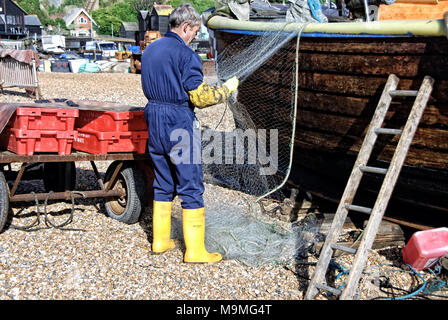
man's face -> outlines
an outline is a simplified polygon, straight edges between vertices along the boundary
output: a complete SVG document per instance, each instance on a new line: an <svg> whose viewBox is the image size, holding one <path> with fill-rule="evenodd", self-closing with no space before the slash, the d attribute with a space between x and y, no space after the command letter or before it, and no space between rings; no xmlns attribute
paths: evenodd
<svg viewBox="0 0 448 320"><path fill-rule="evenodd" d="M200 25L194 26L189 25L191 24L185 24L183 29L184 33L184 37L183 39L187 45L190 45L191 42L196 39L197 34L200 28Z"/></svg>

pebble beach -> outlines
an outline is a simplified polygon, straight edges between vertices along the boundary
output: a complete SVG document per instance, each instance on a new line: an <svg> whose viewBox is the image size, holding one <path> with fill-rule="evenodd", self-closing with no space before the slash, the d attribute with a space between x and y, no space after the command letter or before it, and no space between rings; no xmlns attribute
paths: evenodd
<svg viewBox="0 0 448 320"><path fill-rule="evenodd" d="M76 201L72 222L64 230L46 227L42 217L38 230L27 232L13 227L27 224L36 219L36 207L34 203L11 203L13 218L10 223L0 235L0 300L302 300L317 257L309 255L306 264L247 266L235 260L224 260L215 264L187 264L183 262L184 244L177 239L175 249L160 255L151 254L152 227L151 208L146 208L139 223L129 225L112 219L105 214L103 199L80 199ZM43 100L57 98L104 101L144 107L147 101L141 89L140 75L128 73L107 73L85 74L61 73L39 73L39 81ZM375 284L382 273L387 272L396 286L408 289L415 286L415 277L410 273L386 271L400 266L400 247L379 250L371 250L366 271L360 283L359 299L367 300L384 295ZM231 130L233 125L231 112L223 104L195 112L202 125L221 130ZM253 200L250 195L206 183L204 198L206 204L214 204ZM77 162L76 166L77 174L77 190L97 189L97 181L89 162ZM70 215L72 204L68 202L52 202L47 209L52 220L59 222L64 221ZM7 87L0 96L0 102L32 102L23 89ZM39 180L31 180L20 185L18 192L43 192L43 183ZM172 218L181 219L180 201L175 199ZM97 162L99 172L104 175L110 162ZM278 221L273 217L265 217L266 221L288 225L288 221ZM352 257L342 256L340 262L348 266ZM210 84L217 80L212 77L205 77ZM422 277L431 278L431 273L424 273ZM327 296L319 296L318 299L333 299ZM18 169L21 164L12 164Z"/></svg>

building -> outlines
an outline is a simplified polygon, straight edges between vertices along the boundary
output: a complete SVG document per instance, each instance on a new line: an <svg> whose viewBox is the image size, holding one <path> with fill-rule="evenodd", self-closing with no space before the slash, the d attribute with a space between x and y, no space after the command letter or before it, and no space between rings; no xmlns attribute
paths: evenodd
<svg viewBox="0 0 448 320"><path fill-rule="evenodd" d="M139 39L136 40L143 40L145 32L149 30L159 31L163 36L169 29L169 15L173 9L171 5L160 5L154 4L153 8L151 12L145 10L141 10L138 15Z"/></svg>
<svg viewBox="0 0 448 320"><path fill-rule="evenodd" d="M122 24L120 27L119 36L122 38L135 39L136 41L137 34L139 30L137 22L122 22Z"/></svg>
<svg viewBox="0 0 448 320"><path fill-rule="evenodd" d="M65 22L67 27L70 31L70 35L75 36L91 36L93 32L93 25L97 25L90 15L82 8L74 8L67 13L63 18Z"/></svg>
<svg viewBox="0 0 448 320"><path fill-rule="evenodd" d="M28 31L25 25L25 16L27 14L15 1L9 0L0 1L0 37L3 39L21 39L27 37Z"/></svg>
<svg viewBox="0 0 448 320"><path fill-rule="evenodd" d="M138 26L139 30L138 35L138 39L136 39L137 43L142 40L144 39L144 35L146 31L147 29L148 31L149 19L149 12L145 10L141 10L138 14Z"/></svg>
<svg viewBox="0 0 448 320"><path fill-rule="evenodd" d="M42 33L42 25L37 15L25 15L24 20L25 18L25 27L27 28L29 37L38 39L41 37Z"/></svg>
<svg viewBox="0 0 448 320"><path fill-rule="evenodd" d="M173 9L174 8L170 5L162 5L154 4L151 12L150 19L150 29L148 30L152 30L159 31L163 36L170 29L169 26L169 16Z"/></svg>

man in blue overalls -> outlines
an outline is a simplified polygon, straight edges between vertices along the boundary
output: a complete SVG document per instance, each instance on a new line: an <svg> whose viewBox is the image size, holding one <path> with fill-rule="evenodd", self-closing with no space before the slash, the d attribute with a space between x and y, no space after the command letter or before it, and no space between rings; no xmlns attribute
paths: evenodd
<svg viewBox="0 0 448 320"><path fill-rule="evenodd" d="M145 116L149 129L148 147L154 166L153 238L152 251L156 253L162 253L175 247L174 241L170 239L172 202L176 194L182 199L183 230L186 249L184 262L219 262L223 257L218 253L209 253L204 247L205 219L205 209L202 195L204 191L202 165L196 161L173 161L174 155L179 152L179 145L187 146L188 150L180 148L190 160L193 156L194 145L200 148L200 143L193 133L195 121L194 107L202 108L224 102L238 88L238 79L234 77L228 80L221 86L208 86L203 79L201 58L188 46L195 38L201 24L201 18L197 11L189 4L182 4L171 12L169 19L170 29L164 37L150 44L143 53L141 75L143 91L148 100L145 110ZM187 141L171 140L174 130L182 130L189 135Z"/></svg>

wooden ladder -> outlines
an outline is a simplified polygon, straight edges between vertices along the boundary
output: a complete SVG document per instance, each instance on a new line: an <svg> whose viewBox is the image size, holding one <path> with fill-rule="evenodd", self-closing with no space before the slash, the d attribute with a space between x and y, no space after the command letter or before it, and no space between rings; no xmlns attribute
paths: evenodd
<svg viewBox="0 0 448 320"><path fill-rule="evenodd" d="M396 90L399 80L397 76L390 74L368 129L354 166L339 204L331 226L329 230L312 278L304 298L311 301L322 289L339 297L340 300L352 300L354 296L368 256L368 252L372 247L378 229L407 154L409 148L423 113L432 91L434 81L430 76L425 77L418 91L408 90ZM344 290L338 289L328 286L325 278L334 250L341 250L352 254L356 254ZM351 248L337 244L337 240L342 230L343 225L350 210L366 213L370 215L358 249ZM364 172L386 175L373 208L352 205L352 203ZM383 123L390 105L392 98L399 96L417 96L403 130L382 128ZM388 169L366 166L373 149L378 134L401 135Z"/></svg>

